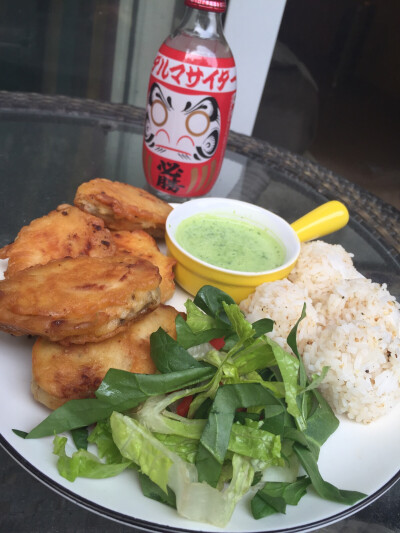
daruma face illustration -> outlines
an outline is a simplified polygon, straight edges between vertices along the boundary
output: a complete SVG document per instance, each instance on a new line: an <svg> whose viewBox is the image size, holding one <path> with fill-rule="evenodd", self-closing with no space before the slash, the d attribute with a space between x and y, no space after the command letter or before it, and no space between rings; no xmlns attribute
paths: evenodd
<svg viewBox="0 0 400 533"><path fill-rule="evenodd" d="M154 82L150 89L147 106L144 141L150 150L171 160L192 163L206 161L214 155L217 149L220 137L221 119L217 100L211 96L182 94L161 86Z"/></svg>

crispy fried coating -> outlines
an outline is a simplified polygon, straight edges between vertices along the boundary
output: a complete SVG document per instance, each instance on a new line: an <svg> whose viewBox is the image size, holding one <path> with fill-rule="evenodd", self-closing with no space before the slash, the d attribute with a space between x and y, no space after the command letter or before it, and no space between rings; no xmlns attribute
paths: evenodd
<svg viewBox="0 0 400 533"><path fill-rule="evenodd" d="M105 227L102 219L86 213L75 207L67 204L63 204L43 217L34 220L28 225L23 227L18 234L14 242L4 247L0 252L0 258L9 258L8 267L4 277L9 277L20 271L35 265L45 264L52 260L68 257L77 257L81 255L88 255L92 257L105 257L115 254L115 247L109 230Z"/></svg>
<svg viewBox="0 0 400 533"><path fill-rule="evenodd" d="M0 248L0 259L4 260L8 258L8 251L11 245L9 245L11 244L7 245L2 248Z"/></svg>
<svg viewBox="0 0 400 533"><path fill-rule="evenodd" d="M171 336L176 339L175 319L178 313L173 307L162 305L139 320L130 324L125 331L111 338L99 343L89 343L82 345L74 345L66 346L40 338L34 343L32 355L32 390L34 398L51 409L55 409L70 399L91 398L109 369L114 368L131 372L149 374L155 373L156 368L150 356L150 335L161 326Z"/></svg>
<svg viewBox="0 0 400 533"><path fill-rule="evenodd" d="M112 232L112 237L119 252L128 252L147 260L158 267L162 280L160 284L161 298L161 303L164 303L172 297L175 291L174 274L173 269L176 263L176 260L161 253L154 238L146 232L141 230L131 232L127 231Z"/></svg>
<svg viewBox="0 0 400 533"><path fill-rule="evenodd" d="M128 184L100 178L96 178L79 186L73 203L81 209L103 219L107 227L114 230L132 230L143 229L155 237L164 237L166 219L172 208L165 202L146 191Z"/></svg>
<svg viewBox="0 0 400 533"><path fill-rule="evenodd" d="M40 265L18 272L10 278L0 281L0 330L16 335L30 334L44 337L67 344L72 343L98 342L114 335L126 327L129 322L154 309L160 302L160 291L159 286L161 279L157 268L148 261L129 255L121 254L109 257L97 258L82 256L53 261L45 265Z"/></svg>

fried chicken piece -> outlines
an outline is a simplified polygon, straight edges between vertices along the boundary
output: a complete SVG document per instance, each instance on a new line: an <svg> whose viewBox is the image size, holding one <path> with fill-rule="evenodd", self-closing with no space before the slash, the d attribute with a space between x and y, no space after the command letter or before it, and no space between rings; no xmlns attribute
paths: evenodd
<svg viewBox="0 0 400 533"><path fill-rule="evenodd" d="M114 230L127 230L131 231L141 229L146 231L155 237L164 237L166 219L172 208L165 202L146 191L128 184L100 178L96 178L79 186L73 203L81 209L103 219L107 227Z"/></svg>
<svg viewBox="0 0 400 533"><path fill-rule="evenodd" d="M34 220L28 225L23 227L18 234L14 242L4 247L0 252L0 259L9 258L8 267L5 273L5 277L9 277L20 271L35 265L45 264L52 260L67 257L77 257L81 255L88 255L92 257L105 257L115 254L115 246L112 240L110 231L105 227L102 219L86 213L76 207L66 204L62 204L47 215Z"/></svg>
<svg viewBox="0 0 400 533"><path fill-rule="evenodd" d="M160 291L159 286L161 279L157 268L148 261L129 255L121 254L109 257L97 258L82 256L53 261L45 265L40 265L18 272L10 278L0 281L0 330L16 335L23 335L27 334L41 336L66 344L73 343L98 342L114 335L126 327L129 322L156 308L160 302Z"/></svg>
<svg viewBox="0 0 400 533"><path fill-rule="evenodd" d="M34 343L32 355L32 384L31 388L34 398L51 409L55 409L70 399L94 398L94 394L108 370L114 368L136 373L151 374L156 373L156 368L150 356L150 335L161 326L171 337L176 338L175 319L178 313L173 307L162 305L155 310L139 320L130 324L125 331L111 338L101 342L66 346L40 338Z"/></svg>
<svg viewBox="0 0 400 533"><path fill-rule="evenodd" d="M176 263L176 260L161 253L154 238L146 232L141 230L131 232L127 231L112 232L112 237L119 252L127 252L147 260L158 267L162 280L160 284L161 298L161 303L168 301L173 295L175 290L174 275L173 269Z"/></svg>
<svg viewBox="0 0 400 533"><path fill-rule="evenodd" d="M10 249L11 245L7 245L2 248L0 248L0 259L4 260L8 258L8 250Z"/></svg>

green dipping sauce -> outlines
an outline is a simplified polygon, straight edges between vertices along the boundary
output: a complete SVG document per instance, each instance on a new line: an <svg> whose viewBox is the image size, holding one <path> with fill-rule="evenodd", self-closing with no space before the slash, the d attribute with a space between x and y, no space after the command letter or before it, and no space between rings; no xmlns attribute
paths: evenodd
<svg viewBox="0 0 400 533"><path fill-rule="evenodd" d="M201 260L212 265L230 270L248 272L259 272L274 269L282 265L285 259L285 248L278 238L266 229L262 229L249 222L225 216L220 216L216 214L198 214L190 217L181 222L178 226L175 237L179 245L192 255Z"/></svg>

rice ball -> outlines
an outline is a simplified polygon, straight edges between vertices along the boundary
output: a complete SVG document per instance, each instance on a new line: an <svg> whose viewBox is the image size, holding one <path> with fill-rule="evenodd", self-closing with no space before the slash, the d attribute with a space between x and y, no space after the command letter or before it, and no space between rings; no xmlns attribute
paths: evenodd
<svg viewBox="0 0 400 533"><path fill-rule="evenodd" d="M357 321L361 320L373 326L379 324L394 337L399 336L400 328L400 307L393 296L388 291L386 285L380 285L365 278L345 280L340 282L333 287L331 292L325 292L321 297L321 301L318 307L319 311L324 314L328 323L337 323Z"/></svg>
<svg viewBox="0 0 400 533"><path fill-rule="evenodd" d="M305 344L316 337L320 324L320 318L317 314L305 287L297 286L287 279L277 281L268 282L261 285L246 299L240 303L240 308L244 313L247 320L251 323L263 318L271 318L274 322L274 329L268 335L277 342L285 349L290 350L286 341L287 337L301 315L304 303L306 304L306 316L300 323L297 332L297 345L300 351L303 349Z"/></svg>
<svg viewBox="0 0 400 533"><path fill-rule="evenodd" d="M337 414L345 414L349 418L358 422L368 423L383 415L387 414L400 400L400 338L394 338L381 326L373 326L363 321L354 321L350 323L331 324L321 331L316 342L306 345L302 357L309 376L314 373L321 373L323 366L331 367L320 387L321 392Z"/></svg>
<svg viewBox="0 0 400 533"><path fill-rule="evenodd" d="M297 262L294 268L288 276L289 280L299 286L306 288L310 297L314 301L318 301L323 293L330 290L339 282L345 279L359 278L363 277L356 269L353 264L352 257L340 244L332 245L322 241L312 241L301 244L301 251Z"/></svg>

